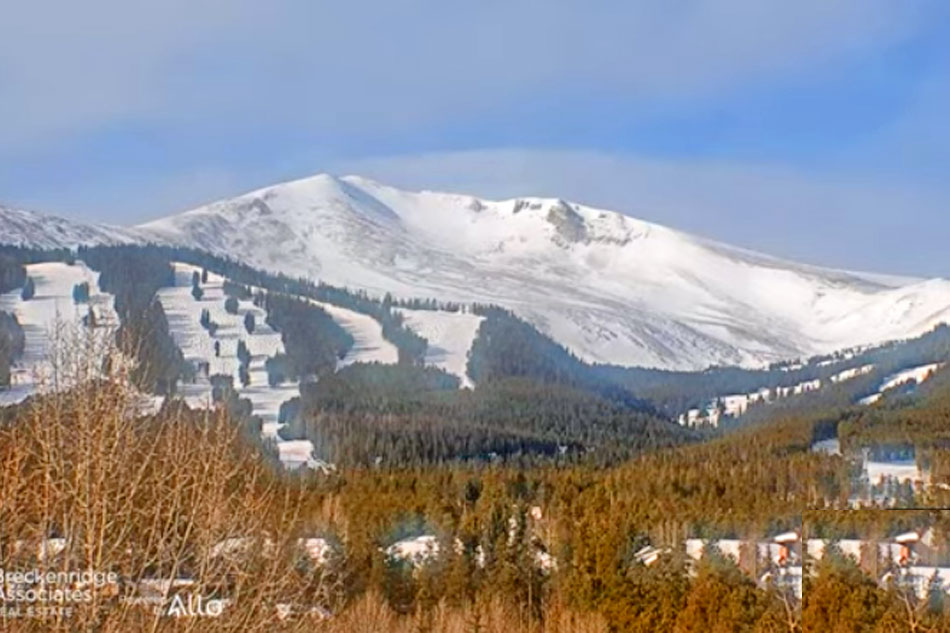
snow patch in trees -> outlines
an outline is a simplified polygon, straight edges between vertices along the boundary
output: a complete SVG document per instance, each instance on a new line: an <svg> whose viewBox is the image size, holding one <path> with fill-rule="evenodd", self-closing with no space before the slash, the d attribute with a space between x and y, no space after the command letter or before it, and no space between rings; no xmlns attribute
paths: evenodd
<svg viewBox="0 0 950 633"><path fill-rule="evenodd" d="M887 377L880 388L881 393L910 381L919 384L930 378L932 374L942 367L944 363L933 363L900 371Z"/></svg>
<svg viewBox="0 0 950 633"><path fill-rule="evenodd" d="M382 326L379 322L368 315L327 303L301 297L325 311L346 331L352 336L354 343L352 347L338 364L338 369L354 363L368 363L397 364L399 359L398 348L383 337Z"/></svg>
<svg viewBox="0 0 950 633"><path fill-rule="evenodd" d="M907 383L912 383L918 385L926 381L937 371L943 367L946 363L934 363L905 369L887 376L882 383L877 392L859 400L859 404L867 406L873 405L882 399L887 391L901 386Z"/></svg>
<svg viewBox="0 0 950 633"><path fill-rule="evenodd" d="M290 469L304 466L324 471L332 467L313 456L314 446L309 440L283 440L277 433L283 425L279 420L280 405L299 395L299 381L286 381L274 386L269 385L266 360L285 351L281 334L266 324L266 309L254 305L252 300L233 299L230 306L225 306L224 277L189 264L174 262L175 286L160 289L157 296L165 311L171 333L186 359L198 369L194 383L183 383L178 390L190 407L212 407L211 377L221 374L232 378L234 388L239 397L249 399L252 404L252 415L262 418L262 438L275 442L281 462ZM354 345L338 364L338 369L353 363L377 363L394 364L398 362L398 349L383 337L381 324L370 316L316 300L299 297L326 311L330 317L353 337ZM243 340L252 357L248 367L249 385L241 383L238 345ZM197 272L201 291L197 300L192 286ZM253 332L248 332L245 321L250 313L254 320ZM213 328L202 326L202 314L206 311ZM267 290L250 286L251 293ZM217 342L219 353L214 352Z"/></svg>
<svg viewBox="0 0 950 633"><path fill-rule="evenodd" d="M427 340L428 344L424 361L426 365L436 367L460 378L460 388L473 388L474 384L467 373L468 355L484 317L465 312L457 312L401 309L397 311L403 315L405 324L414 332Z"/></svg>
<svg viewBox="0 0 950 633"><path fill-rule="evenodd" d="M281 447L285 442L276 434L281 425L278 419L281 404L299 395L299 383L287 382L273 387L269 385L265 362L275 354L284 352L281 335L265 324L266 312L249 301L239 301L237 312L232 314L225 309L224 278L212 272L207 273L207 282L199 282L202 292L200 301L192 295L193 274L201 272L201 268L175 261L175 287L160 288L157 294L165 312L171 334L187 361L200 368L193 383L181 383L179 393L190 407L209 409L212 405L211 376L221 374L232 377L234 389L241 398L248 398L252 404L252 414L262 419L262 437L276 442L282 463L289 468L295 468L313 461L313 445L308 441L294 441L290 447ZM240 381L237 351L239 341L244 341L251 355L248 371L250 382L246 387ZM208 312L211 321L218 326L213 336L200 322L203 310ZM247 313L254 314L255 326L253 333L248 333L244 321ZM214 353L215 342L220 342L220 356Z"/></svg>
<svg viewBox="0 0 950 633"><path fill-rule="evenodd" d="M11 373L11 386L7 389L0 389L0 406L15 404L46 388L55 388L61 376L56 358L62 350L55 349L57 345L65 345L74 339L91 310L94 316L94 347L102 346L111 340L118 326L112 295L100 291L98 285L99 274L77 260L72 266L61 261L26 265L28 279L32 280L34 290L32 298L24 300L20 288L0 295L0 310L14 314L24 332L25 344L23 355L15 361ZM89 294L87 301L76 303L73 295L75 286L88 284Z"/></svg>

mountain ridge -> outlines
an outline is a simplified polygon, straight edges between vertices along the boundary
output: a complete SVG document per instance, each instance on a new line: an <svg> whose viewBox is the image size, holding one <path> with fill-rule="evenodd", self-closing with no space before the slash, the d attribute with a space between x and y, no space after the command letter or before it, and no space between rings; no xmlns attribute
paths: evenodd
<svg viewBox="0 0 950 633"><path fill-rule="evenodd" d="M513 311L589 362L675 369L701 369L713 365L761 366L774 362L914 336L950 319L950 283L942 279L921 280L835 270L789 261L695 236L619 213L554 198L522 197L495 201L462 194L403 190L360 177L319 175L262 188L134 227L123 228L95 225L65 233L70 238L152 241L201 249L270 271L305 277L380 294L499 305ZM56 238L42 233L40 241Z"/></svg>

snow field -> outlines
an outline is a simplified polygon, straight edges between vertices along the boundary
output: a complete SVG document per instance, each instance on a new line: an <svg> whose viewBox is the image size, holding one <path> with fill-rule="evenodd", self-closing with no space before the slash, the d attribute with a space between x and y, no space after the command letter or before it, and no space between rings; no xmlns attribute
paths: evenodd
<svg viewBox="0 0 950 633"><path fill-rule="evenodd" d="M882 383L877 392L859 400L859 404L868 406L874 404L883 398L885 392L908 382L913 382L916 384L921 384L930 378L932 374L943 367L945 363L934 363L906 369L887 376Z"/></svg>
<svg viewBox="0 0 950 633"><path fill-rule="evenodd" d="M100 291L98 285L99 274L77 260L73 265L57 262L31 264L26 267L28 276L34 281L35 291L33 298L25 301L21 298L21 288L0 295L0 310L14 314L24 331L25 343L24 354L15 361L12 371L10 389L0 390L0 406L14 404L47 387L55 388L60 380L68 378L59 371L57 357L64 348L72 343L87 344L76 340L84 317L92 310L97 324L94 337L88 343L93 349L102 349L109 344L118 325L118 319L114 309L112 295ZM89 284L89 303L76 304L73 299L73 286L85 282Z"/></svg>
<svg viewBox="0 0 950 633"><path fill-rule="evenodd" d="M678 419L680 425L689 426L694 426L698 424L708 424L718 427L721 416L738 417L744 414L751 405L758 403L769 403L776 399L786 398L793 395L799 395L819 390L823 384L821 378L797 384L789 387L777 387L773 389L764 388L756 392L745 394L733 394L722 396L708 403L704 409L692 409L680 415ZM844 382L873 371L874 365L865 365L860 367L845 370L831 377L830 381L835 384Z"/></svg>
<svg viewBox="0 0 950 633"><path fill-rule="evenodd" d="M398 360L398 348L383 337L381 324L368 315L334 305L307 298L303 298L311 304L321 308L325 311L345 330L354 338L354 344L342 360L338 362L338 369L354 363L369 363L396 364Z"/></svg>
<svg viewBox="0 0 950 633"><path fill-rule="evenodd" d="M950 281L901 279L815 268L720 244L614 212L553 199L531 198L488 200L447 193L404 191L357 177L318 176L276 185L138 227L135 234L232 255L248 264L294 276L318 277L329 283L402 297L435 296L450 301L491 303L509 308L587 361L673 369L702 369L714 364L759 367L778 360L807 357L918 335L950 319Z"/></svg>
<svg viewBox="0 0 950 633"><path fill-rule="evenodd" d="M240 397L248 398L252 404L252 413L262 418L262 437L275 440L281 462L291 469L305 464L314 468L326 468L327 464L313 457L313 444L308 440L281 440L277 433L281 425L278 419L281 404L299 395L299 382L286 382L274 387L268 384L265 362L269 357L285 351L280 334L266 324L266 311L249 300L239 300L237 314L230 314L225 310L224 277L208 271L207 282L200 284L203 294L199 301L192 296L192 278L194 273L202 274L202 268L175 262L175 287L159 289L158 295L166 314L173 337L186 359L197 367L200 362L209 363L208 374L199 373L194 383L181 385L180 392L190 407L210 407L212 387L209 378L217 373L232 376L235 389ZM381 324L371 317L348 309L306 298L310 303L323 309L354 338L354 346L338 364L338 369L353 363L398 363L398 349L383 337ZM243 340L252 356L249 366L250 384L244 388L239 379L238 342ZM203 310L208 310L212 322L218 325L214 337L200 325L200 317ZM255 316L255 330L249 334L243 324L247 313ZM220 343L220 357L214 354L214 342ZM264 289L249 287L253 293Z"/></svg>
<svg viewBox="0 0 950 633"><path fill-rule="evenodd" d="M249 301L240 300L237 314L229 314L224 307L223 277L209 271L206 283L201 284L203 295L200 301L192 297L192 277L194 272L201 274L201 268L177 262L173 264L175 271L175 286L160 289L157 296L165 312L173 338L187 360L196 367L203 362L209 363L208 375L199 372L194 383L182 383L180 393L189 406L197 408L212 406L210 375L224 374L232 377L235 389L240 397L247 398L252 402L252 413L263 419L262 437L276 441L281 461L289 468L296 468L312 460L313 445L307 441L286 442L277 436L279 407L282 403L299 395L299 382L287 382L272 388L268 383L265 362L269 357L284 351L281 335L265 324L266 312ZM240 382L238 373L240 362L237 356L238 343L243 339L251 355L249 367L250 383L246 388ZM200 325L200 315L205 308L218 326L214 337ZM255 330L249 334L244 325L244 318L249 312L255 316ZM220 342L220 357L215 357L214 342Z"/></svg>
<svg viewBox="0 0 950 633"><path fill-rule="evenodd" d="M426 365L437 367L460 378L460 388L473 388L474 384L467 374L468 354L484 317L464 312L454 312L400 309L399 312L403 315L405 324L414 332L427 339L428 347L424 361Z"/></svg>
<svg viewBox="0 0 950 633"><path fill-rule="evenodd" d="M861 375L865 375L874 370L874 364L869 364L862 366L842 371L834 376L832 376L830 380L834 383L838 383L848 381Z"/></svg>
<svg viewBox="0 0 950 633"><path fill-rule="evenodd" d="M887 377L879 390L883 392L909 381L919 384L927 380L932 374L943 366L943 363L935 363L906 369Z"/></svg>

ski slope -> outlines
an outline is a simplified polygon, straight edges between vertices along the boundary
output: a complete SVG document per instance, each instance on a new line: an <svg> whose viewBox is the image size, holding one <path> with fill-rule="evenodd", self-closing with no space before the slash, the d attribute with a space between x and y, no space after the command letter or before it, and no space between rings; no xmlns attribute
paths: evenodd
<svg viewBox="0 0 950 633"><path fill-rule="evenodd" d="M354 343L352 347L338 363L338 369L356 363L370 363L393 364L398 363L398 348L383 337L382 328L380 323L368 315L327 303L307 298L308 302L322 309L330 315L333 320L352 336Z"/></svg>
<svg viewBox="0 0 950 633"><path fill-rule="evenodd" d="M775 361L805 358L887 341L915 337L950 319L950 280L903 279L819 268L787 261L704 239L612 211L549 198L490 200L450 193L404 191L360 177L321 175L269 187L136 227L134 234L228 256L263 269L402 298L436 298L443 301L493 304L508 308L587 361L675 369L704 369L712 364L760 367Z"/></svg>
<svg viewBox="0 0 950 633"><path fill-rule="evenodd" d="M187 360L196 366L200 363L209 363L208 373L200 372L194 383L181 385L180 392L190 407L206 407L211 405L211 391L210 376L222 374L233 377L235 390L252 401L254 414L261 417L268 431L275 429L280 403L299 394L296 384L269 387L264 363L268 357L284 351L281 336L265 323L266 312L249 301L239 301L238 314L229 314L224 307L223 277L209 272L206 283L201 284L203 295L199 301L192 296L192 276L194 272L201 274L201 269L187 264L175 263L175 287L161 288L157 294L165 312L173 338ZM252 357L249 367L250 382L248 387L242 387L238 377L239 361L237 357L237 347L240 340L245 342ZM212 321L219 325L214 337L200 325L201 310L208 310ZM243 325L246 313L254 314L256 324L254 332L249 334ZM214 345L216 341L220 343L220 356L215 356Z"/></svg>
<svg viewBox="0 0 950 633"><path fill-rule="evenodd" d="M467 374L468 353L479 330L483 317L465 312L456 312L401 309L397 311L404 317L404 324L429 342L424 360L425 365L437 367L460 378L460 388L473 388L474 384Z"/></svg>
<svg viewBox="0 0 950 633"><path fill-rule="evenodd" d="M199 283L203 293L199 301L192 294L192 278L195 273L202 274L202 268L176 261L173 265L175 270L175 286L159 289L157 296L165 311L172 336L187 361L196 366L207 362L208 372L198 372L194 382L181 384L179 391L188 405L197 408L208 408L213 406L211 377L218 374L231 375L237 395L252 402L252 414L262 418L262 437L276 443L281 460L289 469L305 465L322 468L327 465L315 458L313 444L308 440L284 440L278 436L280 405L300 395L299 381L287 381L275 386L269 386L265 363L269 357L285 352L281 334L266 324L266 311L249 300L239 300L237 314L229 314L225 309L224 277L208 270L207 281ZM398 363L398 349L383 337L381 325L370 316L323 302L307 299L310 303L323 309L354 338L354 345L339 362L338 368L355 363ZM243 340L251 355L249 370L250 382L246 387L241 384L239 377L238 343ZM219 326L213 337L200 323L201 312L208 309L211 320ZM248 312L255 317L255 327L252 333L247 332L243 321ZM219 343L220 354L216 356L214 346ZM253 294L263 289L251 286Z"/></svg>
<svg viewBox="0 0 950 633"><path fill-rule="evenodd" d="M913 367L897 372L886 377L879 388L877 392L863 398L859 400L859 404L868 406L876 403L882 399L887 391L909 382L916 384L922 383L929 379L933 374L944 366L944 363L934 363Z"/></svg>
<svg viewBox="0 0 950 633"><path fill-rule="evenodd" d="M35 284L34 298L24 301L21 297L21 288L0 295L0 311L14 314L24 331L25 347L23 355L13 363L10 389L0 389L0 405L8 405L20 402L38 391L57 389L71 377L61 358L70 347L81 346L85 349L100 351L112 342L119 321L114 309L112 295L100 291L98 285L98 273L90 269L80 260L71 265L59 262L31 264L26 267L28 276ZM74 285L89 283L89 303L76 304L73 298ZM94 313L96 326L91 337L88 329L82 327L82 321L91 309Z"/></svg>
<svg viewBox="0 0 950 633"><path fill-rule="evenodd" d="M192 277L195 272L201 275L201 268L177 262L173 264L175 271L175 286L160 289L157 294L166 314L172 336L187 361L197 367L202 363L208 363L208 372L198 372L194 382L180 384L179 393L191 408L209 408L213 405L210 377L218 374L231 375L234 387L240 397L249 399L252 404L252 414L260 417L263 423L262 437L275 442L282 462L289 468L296 468L313 460L313 446L307 441L305 447L301 441L288 442L277 436L279 410L282 403L299 395L299 383L286 382L276 386L269 386L265 366L267 358L284 351L281 335L265 324L266 312L249 301L240 300L237 314L229 314L224 307L223 277L208 271L207 282L200 284L204 295L198 301L192 295ZM248 369L250 381L246 387L241 384L238 373L240 362L237 356L237 345L243 339L252 357ZM219 325L214 337L200 325L200 316L204 309L209 311L211 321ZM249 312L255 316L254 333L248 333L244 325L244 318ZM215 356L214 345L216 341L220 343L220 356Z"/></svg>
<svg viewBox="0 0 950 633"><path fill-rule="evenodd" d="M848 381L859 376L869 374L874 368L874 364L868 364L862 366L845 370L831 377L831 381L834 383L839 383Z"/></svg>
<svg viewBox="0 0 950 633"><path fill-rule="evenodd" d="M934 363L903 370L887 377L880 388L881 393L910 381L919 384L927 380L935 372L943 366L943 363Z"/></svg>
<svg viewBox="0 0 950 633"><path fill-rule="evenodd" d="M484 199L462 194L402 190L359 177L322 174L268 187L136 227L120 228L83 224L23 211L0 208L1 242L50 247L90 243L163 243L197 248L265 270L395 297L498 305L507 308L588 362L700 371L712 365L754 367L916 337L950 320L950 280L913 279L828 269L788 261L704 239L618 212L551 198ZM361 344L358 349L369 358L393 353Z"/></svg>
<svg viewBox="0 0 950 633"><path fill-rule="evenodd" d="M679 416L678 421L680 425L688 426L707 425L718 427L723 416L735 418L745 414L753 404L767 404L779 399L813 392L822 388L825 384L820 378L785 387L764 388L750 394L732 394L721 396L712 400L702 409L691 409ZM871 372L875 365L868 365L848 369L831 376L829 380L831 384L839 384Z"/></svg>

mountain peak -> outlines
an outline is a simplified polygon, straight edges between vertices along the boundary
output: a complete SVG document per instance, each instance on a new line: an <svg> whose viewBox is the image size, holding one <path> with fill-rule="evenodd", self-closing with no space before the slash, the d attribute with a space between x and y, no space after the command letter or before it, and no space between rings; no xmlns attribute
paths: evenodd
<svg viewBox="0 0 950 633"><path fill-rule="evenodd" d="M557 198L485 199L463 194L402 190L359 176L318 175L274 185L133 228L118 229L0 208L0 241L48 248L135 241L156 241L200 249L263 269L378 294L498 305L510 309L587 361L678 369L699 369L714 365L755 366L917 335L950 318L950 282L889 279L886 284L870 276L797 264L703 239L607 210L593 208Z"/></svg>
<svg viewBox="0 0 950 633"><path fill-rule="evenodd" d="M771 362L919 334L944 318L950 305L950 290L942 284L886 286L869 282L866 276L800 265L692 236L613 211L589 207L558 198L522 197L496 201L462 194L403 190L360 176L319 175L270 187L142 227L182 244L233 257L262 268L381 294L496 304L510 309L584 358L596 362L687 369L719 365L763 366Z"/></svg>

